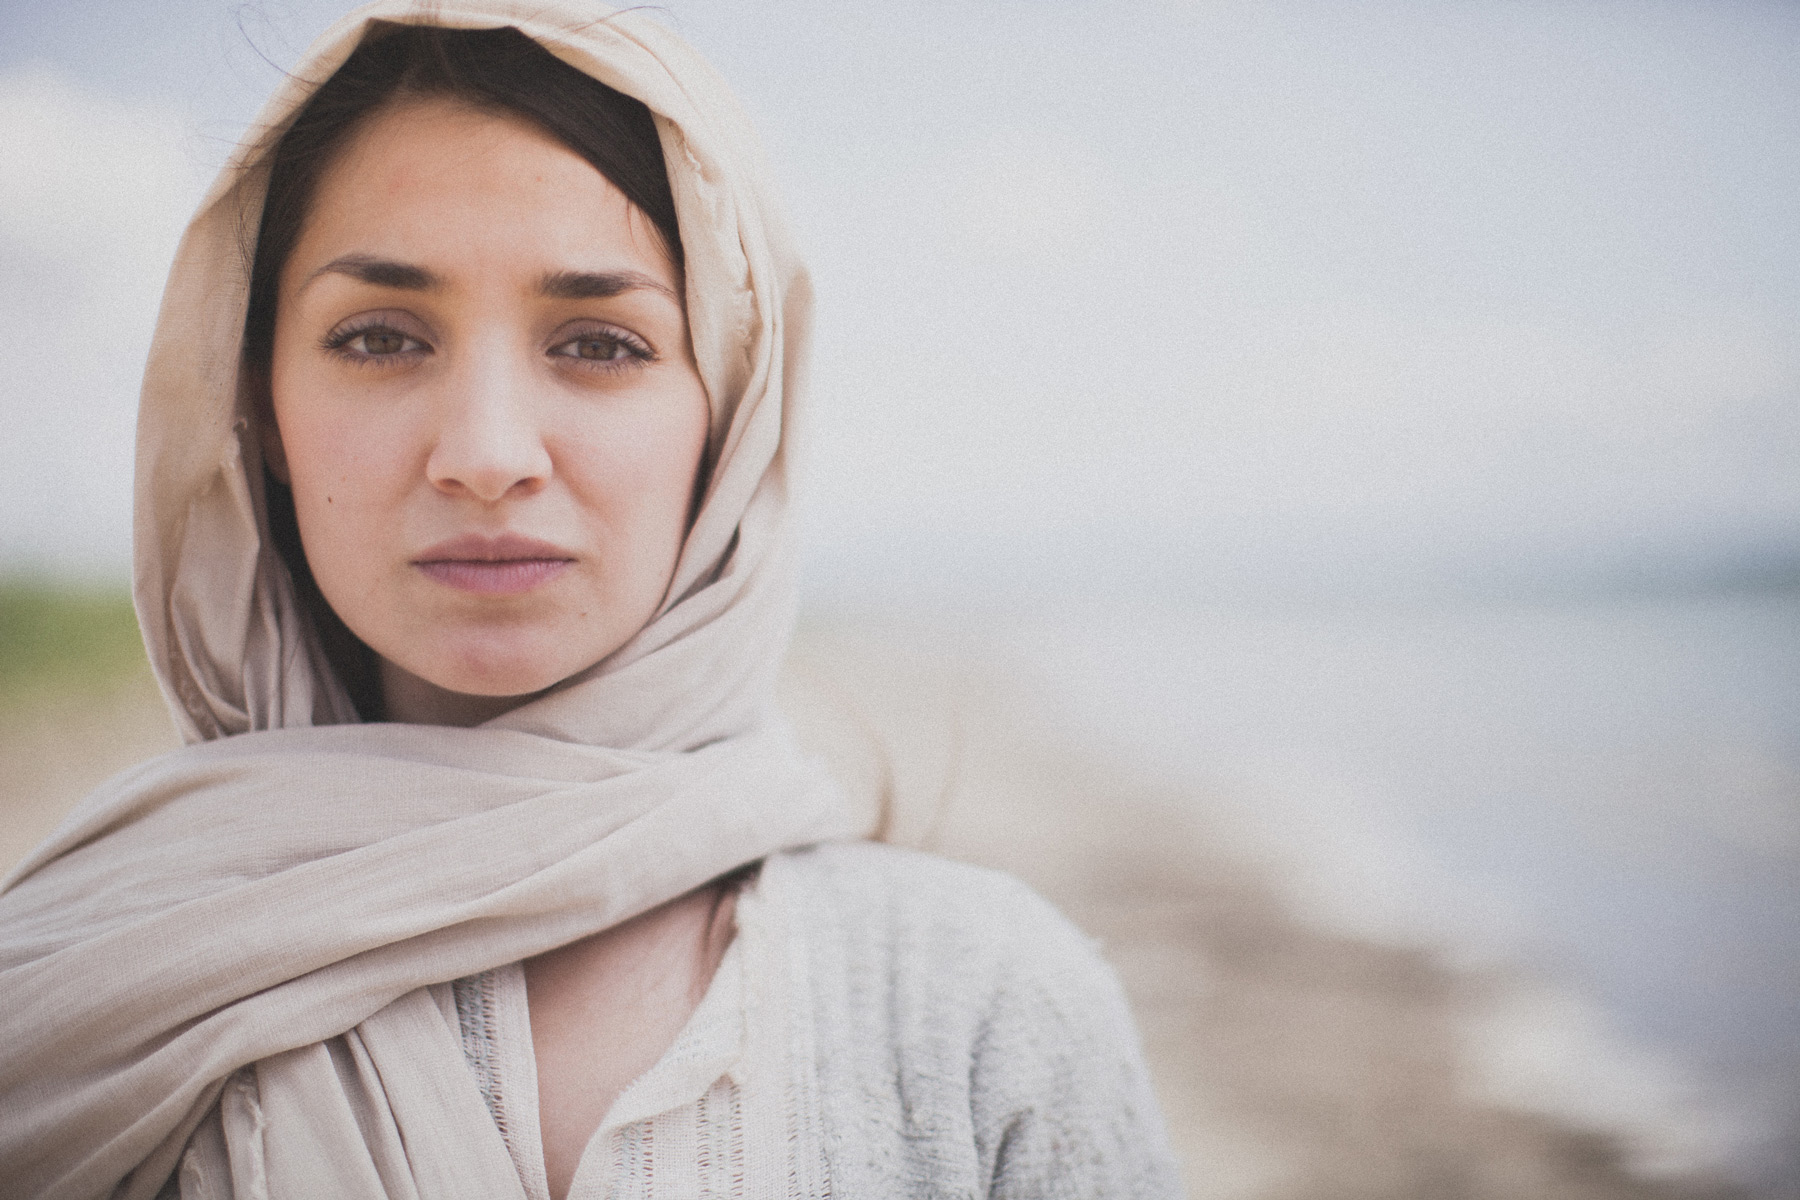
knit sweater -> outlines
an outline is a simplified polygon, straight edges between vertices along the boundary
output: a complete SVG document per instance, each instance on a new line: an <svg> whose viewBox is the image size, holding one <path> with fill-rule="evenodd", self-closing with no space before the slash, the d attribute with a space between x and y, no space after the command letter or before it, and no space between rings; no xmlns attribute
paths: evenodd
<svg viewBox="0 0 1800 1200"><path fill-rule="evenodd" d="M568 1200L703 1196L771 1200L799 1197L1173 1197L1181 1194L1175 1167L1121 989L1088 940L1040 898L1009 876L891 847L845 843L774 855L738 896L736 936L696 1012L663 1058L620 1096L583 1154ZM546 1198L524 973L517 965L458 981L452 990L467 1057L533 1200Z"/></svg>

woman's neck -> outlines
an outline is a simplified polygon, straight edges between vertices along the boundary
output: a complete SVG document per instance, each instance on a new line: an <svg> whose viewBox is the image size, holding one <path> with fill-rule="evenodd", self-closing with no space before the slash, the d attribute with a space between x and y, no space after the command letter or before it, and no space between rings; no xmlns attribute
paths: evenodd
<svg viewBox="0 0 1800 1200"><path fill-rule="evenodd" d="M393 722L461 727L474 727L505 713L531 699L531 695L487 696L453 692L430 683L383 658L378 661L382 695L382 719Z"/></svg>

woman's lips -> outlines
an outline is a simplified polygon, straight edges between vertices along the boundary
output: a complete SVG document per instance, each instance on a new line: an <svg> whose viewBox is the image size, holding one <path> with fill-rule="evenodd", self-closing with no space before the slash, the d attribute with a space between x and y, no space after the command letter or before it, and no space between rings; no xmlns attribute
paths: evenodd
<svg viewBox="0 0 1800 1200"><path fill-rule="evenodd" d="M551 543L512 534L494 536L467 534L436 544L413 558L411 563L430 579L459 590L482 595L513 595L531 591L566 571L576 560L572 553Z"/></svg>

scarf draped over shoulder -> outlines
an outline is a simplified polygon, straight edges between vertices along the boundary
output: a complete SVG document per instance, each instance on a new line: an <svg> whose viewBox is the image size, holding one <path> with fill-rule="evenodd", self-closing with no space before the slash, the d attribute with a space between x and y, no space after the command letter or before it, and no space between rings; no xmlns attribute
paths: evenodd
<svg viewBox="0 0 1800 1200"><path fill-rule="evenodd" d="M720 79L692 50L645 16L530 0L380 0L327 30L273 98L187 228L165 294L142 393L137 461L134 590L149 655L188 747L120 775L80 805L6 880L0 902L0 1171L8 1195L145 1200L174 1176L187 1197L522 1198L511 1160L463 1061L455 1024L426 986L522 959L610 926L778 849L871 831L875 813L849 801L795 748L773 704L773 683L793 618L787 465L809 320L810 286L775 212L755 139ZM649 106L661 138L681 230L692 346L710 400L712 473L661 610L633 640L583 675L476 730L357 722L266 534L261 462L240 370L250 257L273 147L314 88L342 64L374 21L479 29L514 25L566 62Z"/></svg>

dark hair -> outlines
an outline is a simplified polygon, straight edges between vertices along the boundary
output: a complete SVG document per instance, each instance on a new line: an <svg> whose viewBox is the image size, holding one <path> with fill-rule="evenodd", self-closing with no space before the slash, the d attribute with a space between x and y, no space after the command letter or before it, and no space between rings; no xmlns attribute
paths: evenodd
<svg viewBox="0 0 1800 1200"><path fill-rule="evenodd" d="M561 61L517 29L458 30L377 22L342 66L312 94L276 147L253 254L243 353L245 366L264 402L272 354L280 275L302 231L322 175L361 125L388 103L413 98L447 98L482 110L526 118L585 159L649 218L677 268L683 258L673 199L655 123L647 106ZM304 556L290 490L264 471L266 508L271 540L294 580L298 602L319 633L327 657L363 719L378 718L383 707L376 655L343 624L320 592ZM264 403L258 419L272 419Z"/></svg>

